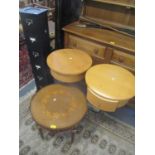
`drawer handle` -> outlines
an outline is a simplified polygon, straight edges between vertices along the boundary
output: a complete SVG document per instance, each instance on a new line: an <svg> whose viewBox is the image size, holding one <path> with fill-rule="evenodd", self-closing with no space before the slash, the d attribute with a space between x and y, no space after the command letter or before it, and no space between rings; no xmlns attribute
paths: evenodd
<svg viewBox="0 0 155 155"><path fill-rule="evenodd" d="M98 49L94 49L94 54L98 54Z"/></svg>
<svg viewBox="0 0 155 155"><path fill-rule="evenodd" d="M73 47L76 47L77 45L77 43L75 41L73 44Z"/></svg>
<svg viewBox="0 0 155 155"><path fill-rule="evenodd" d="M123 63L125 61L121 58L120 58L117 60L121 63Z"/></svg>

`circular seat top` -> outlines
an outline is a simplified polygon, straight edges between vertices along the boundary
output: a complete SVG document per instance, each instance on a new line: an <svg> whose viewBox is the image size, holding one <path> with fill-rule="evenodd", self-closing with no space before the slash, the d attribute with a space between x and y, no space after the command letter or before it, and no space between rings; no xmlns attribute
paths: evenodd
<svg viewBox="0 0 155 155"><path fill-rule="evenodd" d="M125 69L121 67L115 65L107 64L101 64L91 67L86 73L85 79L88 87L90 89L95 93L98 95L108 99L117 100L127 100L131 98L135 95L134 86L135 81L134 76L132 73Z"/></svg>
<svg viewBox="0 0 155 155"><path fill-rule="evenodd" d="M63 85L57 84L53 84L40 89L32 99L31 104L31 110L32 116L37 123L42 126L49 129L57 130L61 130L70 128L79 123L84 116L87 111L86 99L85 98L83 94L79 89L72 87L68 87Z"/></svg>
<svg viewBox="0 0 155 155"><path fill-rule="evenodd" d="M50 69L58 73L66 75L74 75L84 73L92 64L92 60L90 56L87 53L77 49L59 49L61 50L57 50L49 54L47 58L47 63Z"/></svg>

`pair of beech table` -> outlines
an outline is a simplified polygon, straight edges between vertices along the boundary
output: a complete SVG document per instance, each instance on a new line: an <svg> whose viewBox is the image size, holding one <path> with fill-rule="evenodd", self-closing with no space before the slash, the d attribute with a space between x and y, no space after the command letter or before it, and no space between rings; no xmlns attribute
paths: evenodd
<svg viewBox="0 0 155 155"><path fill-rule="evenodd" d="M130 72L125 69L121 67L109 64L101 64L92 66L92 61L91 57L87 53L80 50L74 49L61 49L53 52L49 55L47 59L47 63L51 71L51 75L56 79L63 82L69 83L73 82L77 82L85 78L86 83L87 87L87 100L96 108L106 111L112 112L126 104L128 100L134 96L134 76ZM38 91L32 99L31 104L31 110L32 116L37 123L42 127L54 131L60 131L67 130L71 129L72 137L71 142L73 142L75 132L74 128L83 118L87 111L86 97L84 95L79 89L73 87L67 86L60 84L54 84L45 87ZM43 138L42 129L40 133Z"/></svg>

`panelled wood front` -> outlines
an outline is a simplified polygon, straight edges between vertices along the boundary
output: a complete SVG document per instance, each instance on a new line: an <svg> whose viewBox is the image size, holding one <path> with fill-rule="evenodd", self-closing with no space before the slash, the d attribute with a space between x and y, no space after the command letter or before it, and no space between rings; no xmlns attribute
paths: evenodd
<svg viewBox="0 0 155 155"><path fill-rule="evenodd" d="M93 1L102 3L107 4L112 4L118 6L116 5L120 6L124 6L128 7L135 8L135 0L93 0Z"/></svg>
<svg viewBox="0 0 155 155"><path fill-rule="evenodd" d="M131 71L134 71L135 65L135 57L132 55L127 54L122 51L119 51L114 49L111 59L110 63L116 64L121 66Z"/></svg>
<svg viewBox="0 0 155 155"><path fill-rule="evenodd" d="M94 56L101 56L99 57L104 58L105 53L105 49L106 47L102 45L94 43L85 39L69 34L65 34L68 35L68 44L65 46L71 48L75 48L80 49L87 52L89 55Z"/></svg>
<svg viewBox="0 0 155 155"><path fill-rule="evenodd" d="M90 55L92 56L93 60L93 64L108 63L115 64L123 67L134 73L135 63L135 58L133 52L132 53L132 54L127 53L122 50L118 50L118 49L114 47L110 47L106 45L102 44L89 40L89 38L87 39L80 36L75 35L71 33L65 32L65 48L75 48L80 49L86 52Z"/></svg>
<svg viewBox="0 0 155 155"><path fill-rule="evenodd" d="M99 0L95 0L89 1L91 0L86 0L86 2L82 16L88 18L92 20L95 20L98 24L98 22L101 24L109 24L113 26L125 28L134 30L135 20L135 14L134 3L129 1L127 2L119 0L115 1Z"/></svg>

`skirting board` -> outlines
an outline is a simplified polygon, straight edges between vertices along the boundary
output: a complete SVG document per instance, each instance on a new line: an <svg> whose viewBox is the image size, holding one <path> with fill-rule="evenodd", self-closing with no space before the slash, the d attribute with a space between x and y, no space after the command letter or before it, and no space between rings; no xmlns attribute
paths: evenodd
<svg viewBox="0 0 155 155"><path fill-rule="evenodd" d="M31 96L36 92L36 88L34 79L29 82L27 83L29 84L27 84L23 87L19 89L19 103L20 103L24 101Z"/></svg>

